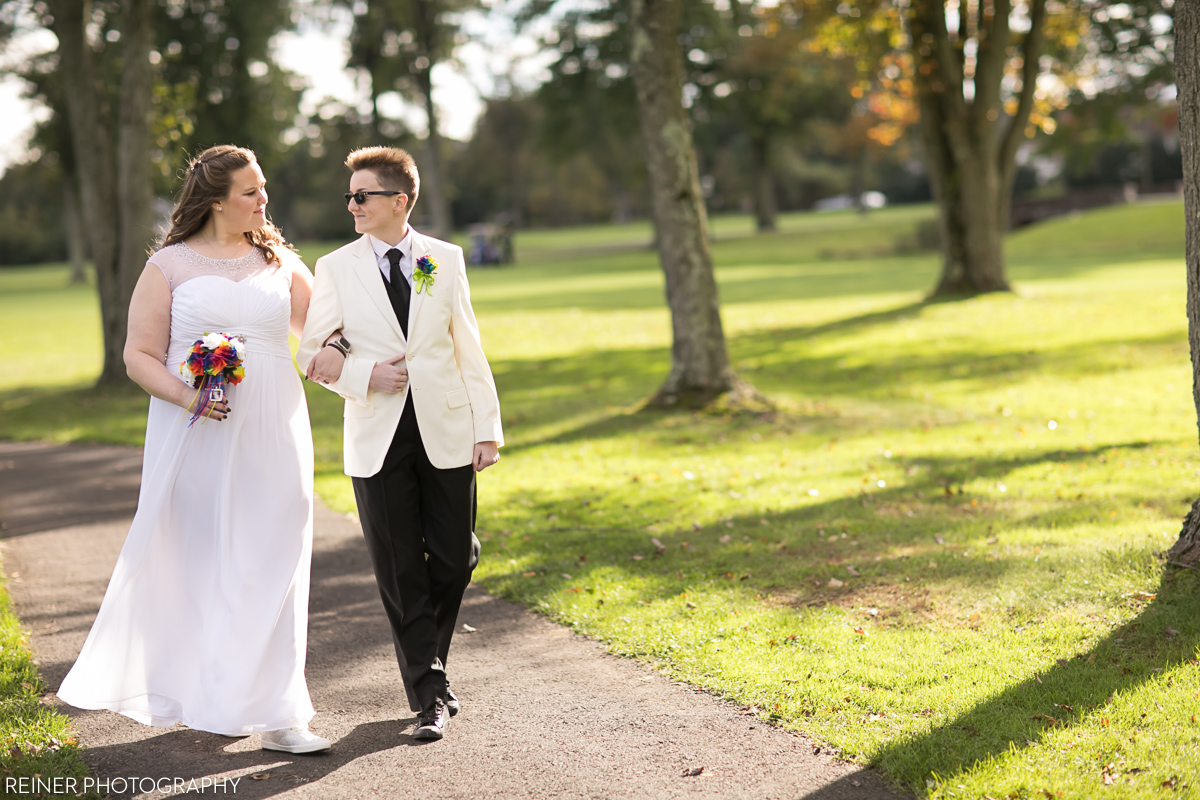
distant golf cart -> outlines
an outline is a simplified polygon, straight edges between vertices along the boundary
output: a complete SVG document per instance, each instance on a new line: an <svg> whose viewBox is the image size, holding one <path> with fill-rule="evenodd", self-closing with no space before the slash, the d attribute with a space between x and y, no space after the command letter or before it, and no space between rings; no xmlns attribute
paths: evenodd
<svg viewBox="0 0 1200 800"><path fill-rule="evenodd" d="M468 264L475 266L494 266L513 263L514 259L512 228L505 225L487 223L473 226L469 229L468 256Z"/></svg>

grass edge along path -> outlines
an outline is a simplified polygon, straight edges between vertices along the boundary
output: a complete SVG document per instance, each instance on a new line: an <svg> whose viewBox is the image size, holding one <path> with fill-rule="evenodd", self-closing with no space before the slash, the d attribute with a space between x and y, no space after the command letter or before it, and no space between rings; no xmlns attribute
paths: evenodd
<svg viewBox="0 0 1200 800"><path fill-rule="evenodd" d="M5 580L0 577L0 797L99 796L87 786L91 773L82 757L81 748L71 731L71 719L42 702L45 689L27 642L28 638L13 608Z"/></svg>

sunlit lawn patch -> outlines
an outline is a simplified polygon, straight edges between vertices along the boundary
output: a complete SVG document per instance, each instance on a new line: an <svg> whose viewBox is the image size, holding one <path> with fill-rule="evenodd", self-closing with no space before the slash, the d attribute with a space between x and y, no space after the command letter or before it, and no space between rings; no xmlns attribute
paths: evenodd
<svg viewBox="0 0 1200 800"><path fill-rule="evenodd" d="M931 797L1150 796L1200 780L1198 631L1200 584L1192 573L1163 575L1157 553L1171 544L1200 475L1186 338L1181 205L1114 207L1012 235L1008 251L1017 292L952 303L922 303L936 276L936 256L888 254L930 210L898 208L879 215L794 215L775 236L750 237L746 219L717 220L716 256L732 359L739 372L778 403L776 413L756 417L638 411L667 372L669 333L660 277L645 228L539 232L517 237L521 267L472 271L473 298L500 389L509 440L498 467L481 475L480 532L485 554L475 577L488 587L698 686L717 692ZM82 421L69 421L74 396L40 378L0 391L1 436L137 441L135 400L99 397ZM309 386L318 456L318 491L336 509L354 509L348 481L339 473L341 415L336 396ZM54 323L42 335L66 351Z"/></svg>

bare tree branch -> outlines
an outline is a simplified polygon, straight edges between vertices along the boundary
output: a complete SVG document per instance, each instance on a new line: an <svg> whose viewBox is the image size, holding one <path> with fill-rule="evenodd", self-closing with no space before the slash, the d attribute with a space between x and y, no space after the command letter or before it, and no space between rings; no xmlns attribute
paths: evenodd
<svg viewBox="0 0 1200 800"><path fill-rule="evenodd" d="M1011 185L1013 167L1017 150L1031 113L1038 75L1040 71L1039 62L1044 45L1046 15L1045 0L1030 0L1030 29L1024 39L1022 50L1022 85L1016 112L1013 116L997 153L999 169L1006 187Z"/></svg>
<svg viewBox="0 0 1200 800"><path fill-rule="evenodd" d="M978 44L974 82L974 96L971 106L971 121L972 131L982 144L985 137L990 138L999 117L1000 95L1010 35L1009 17L1011 10L1011 0L994 0L992 19L985 22L981 9L981 23L978 28Z"/></svg>

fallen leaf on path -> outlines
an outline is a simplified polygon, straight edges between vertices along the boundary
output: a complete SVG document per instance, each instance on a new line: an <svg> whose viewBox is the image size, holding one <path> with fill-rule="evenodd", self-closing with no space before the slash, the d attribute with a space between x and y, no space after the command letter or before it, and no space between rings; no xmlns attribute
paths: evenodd
<svg viewBox="0 0 1200 800"><path fill-rule="evenodd" d="M472 633L477 632L477 628L474 627L468 624L464 623L462 626L463 631L467 633Z"/></svg>
<svg viewBox="0 0 1200 800"><path fill-rule="evenodd" d="M258 781L270 779L271 775L270 773L255 773L250 776L252 780Z"/></svg>
<svg viewBox="0 0 1200 800"><path fill-rule="evenodd" d="M685 769L682 774L685 777L708 777L711 773L707 772L705 765L697 768Z"/></svg>

